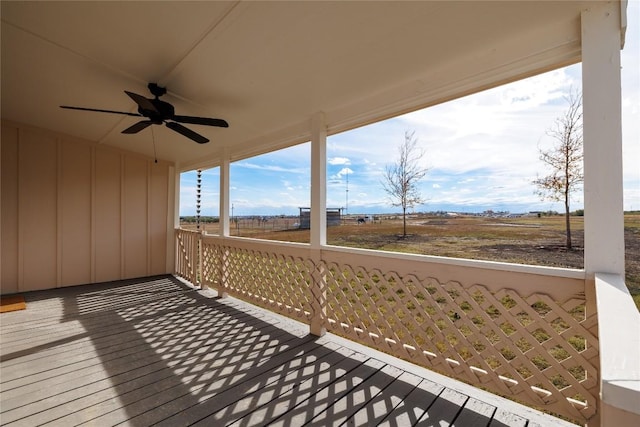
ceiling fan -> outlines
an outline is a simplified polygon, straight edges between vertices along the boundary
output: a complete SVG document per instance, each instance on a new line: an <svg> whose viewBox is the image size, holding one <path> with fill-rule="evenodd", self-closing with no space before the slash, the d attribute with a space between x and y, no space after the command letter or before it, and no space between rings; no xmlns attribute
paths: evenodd
<svg viewBox="0 0 640 427"><path fill-rule="evenodd" d="M228 123L224 120L215 118L208 118L189 116L176 115L174 107L167 102L158 99L166 93L166 88L161 87L154 83L149 83L148 88L155 98L151 99L128 91L124 91L138 106L138 113L125 112L109 110L60 105L60 107L66 109L100 112L118 114L139 117L144 117L147 119L138 122L121 132L129 135L137 133L151 125L158 125L164 123L170 129L200 144L209 142L209 139L185 127L181 123L221 127L225 128L229 127Z"/></svg>

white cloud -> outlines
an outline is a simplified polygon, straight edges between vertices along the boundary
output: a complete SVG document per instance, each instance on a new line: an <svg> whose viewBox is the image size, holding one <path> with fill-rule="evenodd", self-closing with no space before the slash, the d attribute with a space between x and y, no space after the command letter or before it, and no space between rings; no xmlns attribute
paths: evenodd
<svg viewBox="0 0 640 427"><path fill-rule="evenodd" d="M332 157L327 160L327 163L331 165L350 165L351 163L349 158L343 157Z"/></svg>
<svg viewBox="0 0 640 427"><path fill-rule="evenodd" d="M354 171L352 169L348 168L342 168L341 170L336 173L337 174L332 175L331 179L338 180L348 175L353 175L354 173Z"/></svg>

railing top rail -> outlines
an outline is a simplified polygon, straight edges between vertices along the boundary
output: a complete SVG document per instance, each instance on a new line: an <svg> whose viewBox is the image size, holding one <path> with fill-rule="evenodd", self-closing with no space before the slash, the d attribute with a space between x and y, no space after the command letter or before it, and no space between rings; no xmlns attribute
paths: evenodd
<svg viewBox="0 0 640 427"><path fill-rule="evenodd" d="M193 234L201 234L204 232L201 230L191 230L183 228L176 228L175 230L179 232Z"/></svg>
<svg viewBox="0 0 640 427"><path fill-rule="evenodd" d="M239 247L247 248L251 247L257 249L290 249L307 251L311 249L311 245L304 243L277 241L235 236L222 236L214 234L206 234L202 236L204 241L217 242L221 244L226 244Z"/></svg>
<svg viewBox="0 0 640 427"><path fill-rule="evenodd" d="M601 361L601 397L604 402L610 405L629 412L640 415L640 408L638 404L640 400L640 315L626 286L622 276L614 274L596 273L595 277Z"/></svg>
<svg viewBox="0 0 640 427"><path fill-rule="evenodd" d="M400 260L417 261L461 267L477 268L491 270L497 270L532 274L546 276L553 276L571 279L578 279L583 280L587 277L584 269L577 269L521 264L484 260L468 259L418 254L388 251L381 251L373 249L351 248L327 245L322 248L337 253L348 253L365 255L383 258L391 258L395 260Z"/></svg>
<svg viewBox="0 0 640 427"><path fill-rule="evenodd" d="M524 273L533 274L541 276L552 276L573 279L585 280L586 276L585 270L546 266L528 265L494 261L456 258L439 256L388 251L381 251L373 249L352 248L328 245L323 245L320 250L338 253L357 254L397 260L419 261L446 265ZM218 234L210 234L204 233L203 238L220 239L231 242L235 241L258 245L307 249L311 248L311 244L305 243L277 241L236 236L222 236Z"/></svg>

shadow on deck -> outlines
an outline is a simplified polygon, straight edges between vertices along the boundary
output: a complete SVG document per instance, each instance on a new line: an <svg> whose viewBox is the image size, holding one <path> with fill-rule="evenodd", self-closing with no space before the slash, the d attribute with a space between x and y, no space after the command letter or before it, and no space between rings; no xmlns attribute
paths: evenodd
<svg viewBox="0 0 640 427"><path fill-rule="evenodd" d="M26 294L27 310L2 314L0 423L11 426L51 424L65 426L85 424L146 426L227 425L247 426L260 425L292 426L309 425L411 426L415 425L498 426L572 425L501 398L484 399L485 392L469 393L469 386L454 387L440 383L425 370L331 335L320 338L310 337L306 326L231 298L221 300L189 287L170 275L149 278L82 286Z"/></svg>

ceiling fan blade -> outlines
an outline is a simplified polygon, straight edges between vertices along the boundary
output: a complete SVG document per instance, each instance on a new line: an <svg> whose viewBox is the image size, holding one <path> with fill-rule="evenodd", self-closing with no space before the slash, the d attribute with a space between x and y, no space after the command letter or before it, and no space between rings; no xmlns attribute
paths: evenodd
<svg viewBox="0 0 640 427"><path fill-rule="evenodd" d="M124 112L118 111L99 109L80 107L69 106L61 105L59 108L85 111L98 112L117 114L126 115L130 116L141 117L141 115L137 113Z"/></svg>
<svg viewBox="0 0 640 427"><path fill-rule="evenodd" d="M154 123L153 121L147 120L146 121L142 121L138 122L126 129L122 131L122 133L127 134L133 134L137 133L146 128Z"/></svg>
<svg viewBox="0 0 640 427"><path fill-rule="evenodd" d="M201 125L222 127L226 128L230 126L226 121L222 119L210 118L187 116L173 115L172 119L178 122L183 123Z"/></svg>
<svg viewBox="0 0 640 427"><path fill-rule="evenodd" d="M174 122L167 122L166 125L169 128L187 137L200 144L209 142L209 140L201 135L185 127L178 123Z"/></svg>
<svg viewBox="0 0 640 427"><path fill-rule="evenodd" d="M124 92L143 110L147 110L153 112L159 113L155 105L148 99L143 96L137 94L129 91Z"/></svg>

